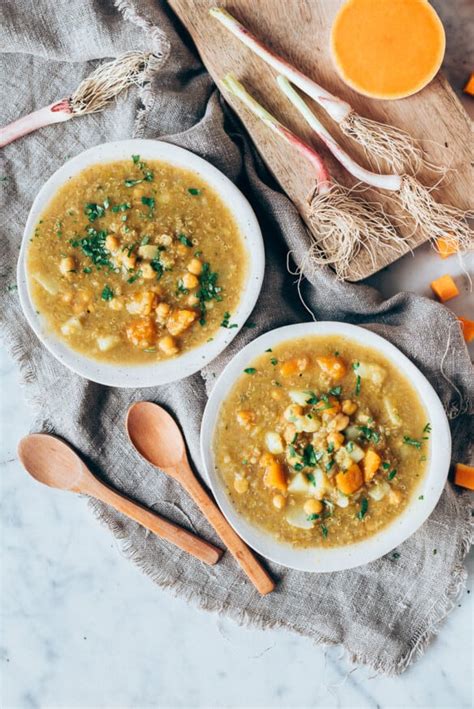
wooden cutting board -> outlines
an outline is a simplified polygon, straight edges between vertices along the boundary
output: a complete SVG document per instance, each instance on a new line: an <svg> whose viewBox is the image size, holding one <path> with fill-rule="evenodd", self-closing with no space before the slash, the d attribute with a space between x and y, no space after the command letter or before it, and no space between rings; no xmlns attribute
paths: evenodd
<svg viewBox="0 0 474 709"><path fill-rule="evenodd" d="M209 8L217 4L227 9L269 46L327 89L348 102L362 115L400 127L419 139L430 160L439 165L449 165L452 169L435 193L436 199L466 209L473 208L472 132L470 120L445 78L440 73L425 89L413 96L399 101L379 101L358 95L341 81L333 67L329 51L329 38L332 21L343 0L237 0L218 2L214 0L167 0L192 36L204 63L216 83L229 71L233 71L253 95L279 119L325 156L332 175L343 184L352 185L353 181L328 152L275 84L275 72L236 39L216 20L208 14ZM223 95L241 119L268 167L307 223L308 209L307 197L314 185L313 175L306 161L251 115L240 102L224 90ZM361 280L393 261L393 254L380 249L375 267L363 256L353 261L349 280ZM370 167L361 148L341 133L336 125L313 103L315 111L320 119L348 151L363 164ZM385 198L382 192L368 191L366 197L383 204L387 212L393 214L396 207ZM407 242L406 251L427 240L416 232ZM418 175L425 184L432 184L433 175L423 174ZM405 236L412 231L412 226L406 226Z"/></svg>

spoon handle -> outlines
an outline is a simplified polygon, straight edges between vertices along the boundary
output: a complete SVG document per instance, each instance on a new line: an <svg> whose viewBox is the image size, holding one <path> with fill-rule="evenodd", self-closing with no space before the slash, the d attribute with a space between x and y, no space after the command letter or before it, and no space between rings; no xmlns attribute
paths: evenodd
<svg viewBox="0 0 474 709"><path fill-rule="evenodd" d="M222 556L223 551L189 531L161 517L123 495L119 494L113 489L93 476L94 483L87 485L85 493L113 507L117 510L140 524L158 536L164 539L209 565L215 565Z"/></svg>
<svg viewBox="0 0 474 709"><path fill-rule="evenodd" d="M267 572L262 566L251 551L233 529L214 502L210 498L195 476L188 463L185 459L179 466L179 475L177 479L190 495L229 550L261 595L265 595L274 590L275 584Z"/></svg>

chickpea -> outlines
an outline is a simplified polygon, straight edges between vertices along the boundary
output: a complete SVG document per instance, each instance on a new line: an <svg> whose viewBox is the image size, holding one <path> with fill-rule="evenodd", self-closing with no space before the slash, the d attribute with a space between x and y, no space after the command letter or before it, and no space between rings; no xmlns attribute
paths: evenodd
<svg viewBox="0 0 474 709"><path fill-rule="evenodd" d="M283 509L284 508L286 504L286 500L284 496L280 494L276 494L273 498L272 502L275 508L279 510Z"/></svg>
<svg viewBox="0 0 474 709"><path fill-rule="evenodd" d="M199 284L199 280L194 274L190 273L186 273L182 278L182 283L185 289L192 289L196 288Z"/></svg>
<svg viewBox="0 0 474 709"><path fill-rule="evenodd" d="M149 280L153 279L156 277L156 273L152 267L150 263L144 263L140 265L141 274L144 279Z"/></svg>
<svg viewBox="0 0 474 709"><path fill-rule="evenodd" d="M339 413L331 420L330 420L327 426L328 431L332 432L333 431L341 431L345 429L349 424L349 416Z"/></svg>
<svg viewBox="0 0 474 709"><path fill-rule="evenodd" d="M323 505L320 501L315 499L311 499L306 501L303 508L305 513L308 515L317 514L319 515L323 509Z"/></svg>
<svg viewBox="0 0 474 709"><path fill-rule="evenodd" d="M272 391L271 396L274 400L278 400L277 401L282 399L282 395L280 391L276 389L275 389L273 390Z"/></svg>
<svg viewBox="0 0 474 709"><path fill-rule="evenodd" d="M108 251L112 252L116 251L119 248L120 244L119 238L110 234L106 237L105 243L105 247Z"/></svg>
<svg viewBox="0 0 474 709"><path fill-rule="evenodd" d="M197 258L193 258L189 263L187 267L188 271L193 274L197 276L198 276L202 273L203 265L201 261Z"/></svg>
<svg viewBox="0 0 474 709"><path fill-rule="evenodd" d="M163 324L165 323L168 316L170 312L170 305L164 302L161 302L157 307L155 313L156 311L156 317L158 321L159 322Z"/></svg>
<svg viewBox="0 0 474 709"><path fill-rule="evenodd" d="M342 433L333 431L327 437L327 441L328 445L332 445L334 452L340 449L344 442L344 436Z"/></svg>
<svg viewBox="0 0 474 709"><path fill-rule="evenodd" d="M169 355L173 355L178 353L179 349L176 342L175 338L170 335L163 336L158 342L158 347L164 354Z"/></svg>
<svg viewBox="0 0 474 709"><path fill-rule="evenodd" d="M342 410L344 414L351 415L357 410L357 404L354 402L350 400L344 400L342 404Z"/></svg>
<svg viewBox="0 0 474 709"><path fill-rule="evenodd" d="M71 256L62 258L59 265L59 269L62 275L67 275L76 269L75 259Z"/></svg>
<svg viewBox="0 0 474 709"><path fill-rule="evenodd" d="M189 306L194 306L198 304L199 302L199 298L194 294L190 294L187 299L187 301L186 301Z"/></svg>
<svg viewBox="0 0 474 709"><path fill-rule="evenodd" d="M236 476L234 480L234 488L239 494L243 494L248 491L249 487L249 483L247 479L242 477Z"/></svg>
<svg viewBox="0 0 474 709"><path fill-rule="evenodd" d="M291 404L284 411L283 415L286 420L291 422L295 418L301 417L303 414L303 407L299 405L295 404Z"/></svg>

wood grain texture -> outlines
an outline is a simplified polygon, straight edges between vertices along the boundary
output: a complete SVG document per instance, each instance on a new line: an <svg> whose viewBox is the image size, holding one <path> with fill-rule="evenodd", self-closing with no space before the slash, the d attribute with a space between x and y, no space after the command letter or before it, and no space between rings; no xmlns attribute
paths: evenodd
<svg viewBox="0 0 474 709"><path fill-rule="evenodd" d="M233 71L257 99L285 124L324 155L333 176L343 184L352 185L353 181L328 152L304 121L277 88L273 71L207 13L209 8L217 4L227 9L269 46L327 89L349 102L361 115L402 128L418 139L433 163L450 166L451 171L435 192L436 199L466 209L473 208L472 131L470 120L445 78L440 73L425 89L413 96L399 101L379 101L358 95L343 83L333 67L329 51L329 37L332 21L343 0L226 0L218 3L214 0L167 0L192 36L204 63L216 83L229 71ZM307 162L254 118L240 102L224 90L225 98L241 119L269 169L308 224L308 196L314 184L313 176ZM319 118L347 150L365 166L370 167L361 148L352 140L344 136L336 125L313 103L308 99ZM375 268L362 256L353 262L349 280L360 280L393 261L392 253L381 250ZM388 214L397 214L396 208L382 192L367 190L366 197L382 204ZM406 251L424 242L426 238L417 232L407 239ZM434 175L420 174L420 179L426 184L432 184ZM413 231L413 226L408 224L400 230L407 236Z"/></svg>

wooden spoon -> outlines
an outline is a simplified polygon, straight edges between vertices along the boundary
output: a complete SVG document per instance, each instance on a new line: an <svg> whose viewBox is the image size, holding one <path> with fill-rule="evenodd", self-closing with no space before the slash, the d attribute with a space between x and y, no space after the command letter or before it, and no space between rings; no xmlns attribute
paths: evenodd
<svg viewBox="0 0 474 709"><path fill-rule="evenodd" d="M223 554L222 550L196 536L192 533L155 514L123 495L118 493L105 483L96 478L70 446L55 436L44 434L32 434L23 438L18 445L18 457L29 474L38 481L52 487L88 495L113 507L151 531L204 562L210 565L215 564Z"/></svg>
<svg viewBox="0 0 474 709"><path fill-rule="evenodd" d="M130 440L142 457L150 463L178 481L191 496L259 592L264 595L272 591L275 586L274 582L249 549L236 533L203 488L190 467L182 434L173 418L159 405L149 402L137 402L131 406L128 412L126 425Z"/></svg>

